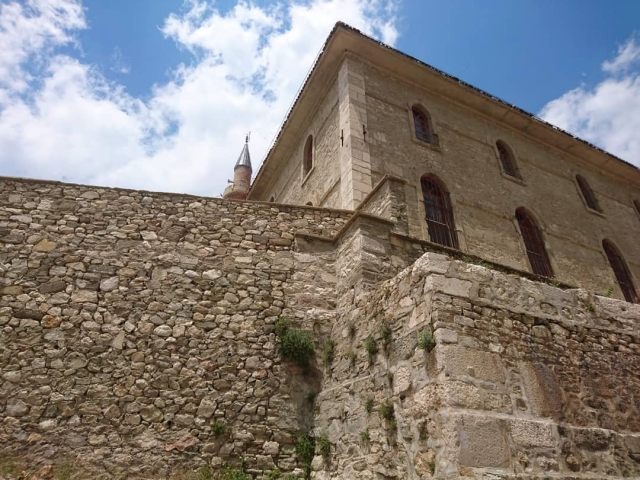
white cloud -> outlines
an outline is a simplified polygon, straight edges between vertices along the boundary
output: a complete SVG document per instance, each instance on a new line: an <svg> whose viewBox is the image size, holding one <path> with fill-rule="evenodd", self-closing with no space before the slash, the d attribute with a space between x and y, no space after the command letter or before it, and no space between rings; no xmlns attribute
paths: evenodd
<svg viewBox="0 0 640 480"><path fill-rule="evenodd" d="M620 46L616 56L601 65L606 78L592 88L581 86L548 103L540 112L540 117L553 124L601 147L615 155L640 167L640 72L640 47L636 38L632 36L624 45Z"/></svg>
<svg viewBox="0 0 640 480"><path fill-rule="evenodd" d="M7 39L15 52L0 60L0 87L5 86L5 101L0 100L0 174L65 180L77 182L159 190L217 195L223 191L248 130L252 131L251 151L256 169L323 42L337 20L342 20L391 44L396 38L393 0L314 0L301 3L292 1L261 7L242 2L223 14L202 0L190 0L187 12L169 16L161 31L167 39L194 54L195 64L177 66L171 80L156 86L147 101L130 96L120 85L108 82L96 68L66 55L54 55L54 47L73 42L73 30L86 27L80 0L30 0L24 8L14 2L0 9L0 41ZM37 76L29 76L27 65L32 66L35 58L41 67Z"/></svg>

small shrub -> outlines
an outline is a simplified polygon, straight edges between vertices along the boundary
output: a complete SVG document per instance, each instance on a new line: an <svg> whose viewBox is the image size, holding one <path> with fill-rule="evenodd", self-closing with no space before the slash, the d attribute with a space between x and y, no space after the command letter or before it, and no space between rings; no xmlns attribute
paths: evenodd
<svg viewBox="0 0 640 480"><path fill-rule="evenodd" d="M614 291L614 289L613 287L609 287L603 295L605 297L611 297Z"/></svg>
<svg viewBox="0 0 640 480"><path fill-rule="evenodd" d="M351 338L354 338L356 334L356 328L355 324L350 324L349 327L349 334Z"/></svg>
<svg viewBox="0 0 640 480"><path fill-rule="evenodd" d="M335 348L335 343L332 339L325 342L323 349L322 356L323 361L326 365L330 365L334 360Z"/></svg>
<svg viewBox="0 0 640 480"><path fill-rule="evenodd" d="M73 469L71 465L65 462L57 464L55 468L55 480L70 480L73 475Z"/></svg>
<svg viewBox="0 0 640 480"><path fill-rule="evenodd" d="M390 431L396 431L397 429L397 423L394 417L391 419L387 421L387 426Z"/></svg>
<svg viewBox="0 0 640 480"><path fill-rule="evenodd" d="M432 475L435 473L435 469L436 467L435 462L430 462L429 464L429 468Z"/></svg>
<svg viewBox="0 0 640 480"><path fill-rule="evenodd" d="M370 356L375 356L378 352L378 346L376 342L373 338L370 337L366 339L364 343L365 349Z"/></svg>
<svg viewBox="0 0 640 480"><path fill-rule="evenodd" d="M303 433L298 436L296 441L295 450L296 454L302 461L305 472L307 479L310 475L311 471L311 463L313 459L315 452L315 441L314 437L307 433Z"/></svg>
<svg viewBox="0 0 640 480"><path fill-rule="evenodd" d="M323 434L317 439L317 443L319 450L320 453L325 460L325 461L329 458L331 447L330 441L326 435L327 434Z"/></svg>
<svg viewBox="0 0 640 480"><path fill-rule="evenodd" d="M587 310L590 312L595 312L596 310L596 308L594 304L592 303L588 303L586 306Z"/></svg>
<svg viewBox="0 0 640 480"><path fill-rule="evenodd" d="M285 476L283 480L298 480L298 477L291 473Z"/></svg>
<svg viewBox="0 0 640 480"><path fill-rule="evenodd" d="M288 331L290 327L290 323L289 320L283 317L279 317L275 324L275 334L279 337L281 338Z"/></svg>
<svg viewBox="0 0 640 480"><path fill-rule="evenodd" d="M394 407L392 403L388 400L380 404L380 414L383 419L387 421L390 421L394 419Z"/></svg>
<svg viewBox="0 0 640 480"><path fill-rule="evenodd" d="M357 354L352 350L348 352L348 357L352 366L355 364L357 358Z"/></svg>
<svg viewBox="0 0 640 480"><path fill-rule="evenodd" d="M289 327L281 337L280 350L281 354L283 357L292 361L303 367L308 367L310 358L314 355L314 346L309 332Z"/></svg>
<svg viewBox="0 0 640 480"><path fill-rule="evenodd" d="M280 479L281 475L281 472L279 468L275 468L277 469L267 472L266 476L266 480L276 480Z"/></svg>
<svg viewBox="0 0 640 480"><path fill-rule="evenodd" d="M382 339L383 343L386 345L391 341L392 337L392 331L388 324L384 323L383 323L380 328L380 332Z"/></svg>
<svg viewBox="0 0 640 480"><path fill-rule="evenodd" d="M362 442L367 443L370 441L370 434L368 430L365 430L360 433L360 438Z"/></svg>
<svg viewBox="0 0 640 480"><path fill-rule="evenodd" d="M222 475L218 477L218 480L252 480L251 476L250 476L242 471L244 470L236 468L232 468L228 466L225 471Z"/></svg>
<svg viewBox="0 0 640 480"><path fill-rule="evenodd" d="M373 403L374 403L372 398L368 398L365 402L364 406L365 410L367 413L371 413L373 407Z"/></svg>
<svg viewBox="0 0 640 480"><path fill-rule="evenodd" d="M418 342L417 344L418 348L422 349L428 352L432 350L435 346L435 342L432 331L427 331L421 332L418 336Z"/></svg>
<svg viewBox="0 0 640 480"><path fill-rule="evenodd" d="M212 473L210 466L206 465L198 469L196 479L199 480L214 480L213 471Z"/></svg>
<svg viewBox="0 0 640 480"><path fill-rule="evenodd" d="M217 420L211 423L211 430L214 436L218 437L224 434L226 430L226 424L221 421Z"/></svg>

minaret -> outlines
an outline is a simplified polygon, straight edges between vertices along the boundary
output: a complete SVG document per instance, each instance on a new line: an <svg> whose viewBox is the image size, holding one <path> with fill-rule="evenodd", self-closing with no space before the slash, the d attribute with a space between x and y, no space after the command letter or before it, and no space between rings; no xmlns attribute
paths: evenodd
<svg viewBox="0 0 640 480"><path fill-rule="evenodd" d="M249 134L246 137L244 146L234 168L234 181L224 190L223 198L228 199L233 199L242 200L246 199L250 186L252 173L252 169L250 155L248 146L249 138Z"/></svg>

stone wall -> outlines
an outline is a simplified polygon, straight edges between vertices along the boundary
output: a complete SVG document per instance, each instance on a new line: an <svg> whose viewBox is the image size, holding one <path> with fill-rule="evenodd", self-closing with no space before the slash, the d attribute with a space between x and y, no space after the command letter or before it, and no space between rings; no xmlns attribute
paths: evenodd
<svg viewBox="0 0 640 480"><path fill-rule="evenodd" d="M336 344L335 359L326 369L316 417L316 434L326 434L333 446L328 460L317 457L313 466L320 471L316 478L363 479L388 478L408 479L445 478L503 479L512 478L626 478L640 476L640 336L638 332L640 306L575 290L565 290L428 252L413 265L371 291L346 295L340 302L341 317L330 336ZM376 342L379 352L372 355L364 349L366 340ZM432 331L434 342L419 345L420 334Z"/></svg>
<svg viewBox="0 0 640 480"><path fill-rule="evenodd" d="M285 472L297 468L291 432L310 428L313 421L307 398L319 389L319 373L306 373L280 360L272 327L279 316L286 316L321 339L333 322L336 293L332 251L309 254L295 253L292 246L295 234L335 235L350 214L315 208L275 205L11 179L0 179L0 454L37 461L65 458L78 468L90 468L110 478L164 478L178 468L191 469L206 462L215 467L244 458L249 472L262 472L279 466Z"/></svg>
<svg viewBox="0 0 640 480"><path fill-rule="evenodd" d="M208 463L215 470L245 460L247 473L260 480L274 467L304 477L294 446L294 431L311 431L330 442L329 453L318 446L311 477L320 479L519 478L620 478L640 475L640 341L638 332L639 306L577 290L562 290L517 271L407 236L406 182L387 175L357 212L112 189L14 179L0 179L0 466L5 455L35 463L65 460L99 478L191 478L180 473ZM308 371L280 359L274 324L281 315L312 334L318 352ZM433 346L423 336L427 332L433 332Z"/></svg>

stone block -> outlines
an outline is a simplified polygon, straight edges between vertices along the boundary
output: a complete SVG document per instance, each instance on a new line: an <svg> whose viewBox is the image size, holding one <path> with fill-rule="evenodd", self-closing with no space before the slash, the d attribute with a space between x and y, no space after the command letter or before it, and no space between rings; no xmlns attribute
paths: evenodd
<svg viewBox="0 0 640 480"><path fill-rule="evenodd" d="M472 349L456 345L437 345L435 349L436 362L439 370L443 370L448 376L469 376L480 380L499 383L505 382L505 370L503 362L497 354Z"/></svg>
<svg viewBox="0 0 640 480"><path fill-rule="evenodd" d="M532 414L544 417L548 417L556 419L560 419L562 413L563 399L562 390L553 371L546 365L541 363L519 362L519 369L523 382L526 395Z"/></svg>
<svg viewBox="0 0 640 480"><path fill-rule="evenodd" d="M473 285L472 282L455 278L449 278L439 275L432 275L426 278L424 289L424 293L435 292L440 292L448 295L465 298L469 298L471 293L471 289Z"/></svg>
<svg viewBox="0 0 640 480"><path fill-rule="evenodd" d="M460 446L459 457L459 462L461 466L485 468L507 468L510 464L510 451L506 437L505 421L491 418L470 416L464 416L459 428L458 437Z"/></svg>
<svg viewBox="0 0 640 480"><path fill-rule="evenodd" d="M412 276L412 281L418 281L419 279L432 273L442 274L446 273L449 269L451 261L446 255L439 254L431 252L428 252L419 258L413 265L411 270Z"/></svg>
<svg viewBox="0 0 640 480"><path fill-rule="evenodd" d="M509 424L510 431L512 440L519 446L527 448L550 448L555 447L558 443L554 425L550 423L532 421L524 419L512 419Z"/></svg>

